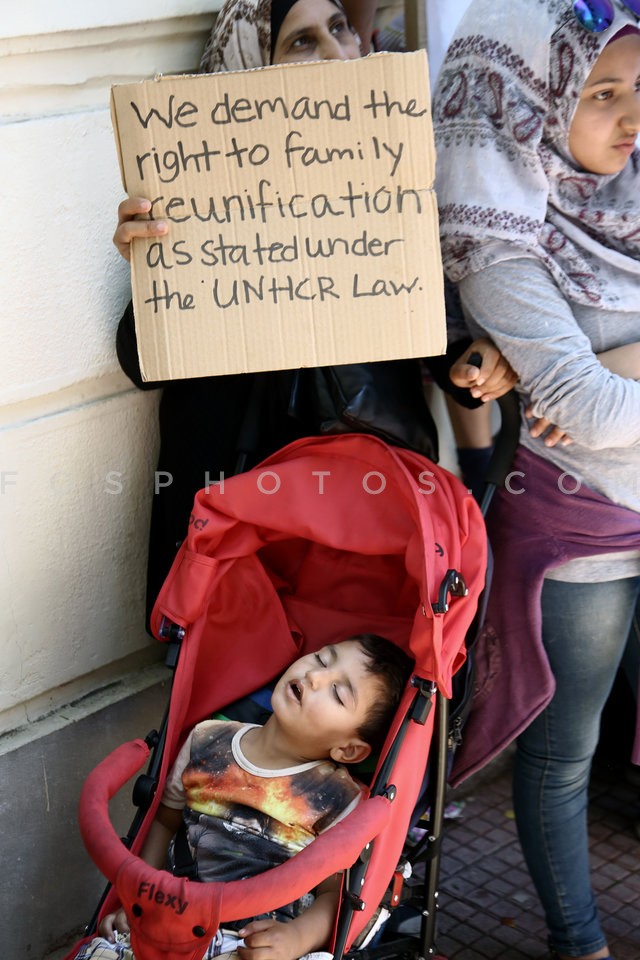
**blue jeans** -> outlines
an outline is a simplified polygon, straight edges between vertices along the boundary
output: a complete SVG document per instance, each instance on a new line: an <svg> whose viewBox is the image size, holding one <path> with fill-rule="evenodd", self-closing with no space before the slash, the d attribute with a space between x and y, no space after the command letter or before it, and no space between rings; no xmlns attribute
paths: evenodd
<svg viewBox="0 0 640 960"><path fill-rule="evenodd" d="M545 911L551 946L564 955L579 957L603 948L607 942L601 930L590 880L587 819L588 787L592 758L598 742L601 714L624 654L627 667L639 664L640 640L637 629L631 628L640 608L640 576L606 583L573 583L545 580L542 597L543 639L557 686L551 703L518 738L514 776L514 805L521 844L527 864Z"/></svg>

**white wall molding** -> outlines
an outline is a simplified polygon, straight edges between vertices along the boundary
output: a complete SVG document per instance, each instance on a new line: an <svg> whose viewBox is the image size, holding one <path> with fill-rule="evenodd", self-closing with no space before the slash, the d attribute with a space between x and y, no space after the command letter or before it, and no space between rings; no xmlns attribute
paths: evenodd
<svg viewBox="0 0 640 960"><path fill-rule="evenodd" d="M81 677L0 714L0 757L40 738L50 734L97 712L105 707L131 696L155 684L169 681L170 675L163 659L164 652L159 645L135 653L88 676Z"/></svg>
<svg viewBox="0 0 640 960"><path fill-rule="evenodd" d="M214 21L211 12L182 17L169 17L142 22L90 27L73 30L0 38L0 123L106 108L109 102L109 88L114 83L132 82L159 73L180 73L196 70L206 37Z"/></svg>
<svg viewBox="0 0 640 960"><path fill-rule="evenodd" d="M148 21L164 20L172 17L187 18L197 14L211 15L221 7L222 0L93 0L89 3L84 0L65 0L64 4L43 0L25 0L18 4L3 0L0 32L3 37L33 36L103 26L120 26Z"/></svg>

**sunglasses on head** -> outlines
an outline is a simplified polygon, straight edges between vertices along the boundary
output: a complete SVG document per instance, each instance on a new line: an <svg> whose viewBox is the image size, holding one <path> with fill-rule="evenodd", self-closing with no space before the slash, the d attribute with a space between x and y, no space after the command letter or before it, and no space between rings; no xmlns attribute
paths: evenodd
<svg viewBox="0 0 640 960"><path fill-rule="evenodd" d="M593 33L599 33L609 28L615 19L615 9L613 0L574 0L573 11L579 23L587 30ZM640 19L640 0L620 0L619 6L621 10L623 6L636 17Z"/></svg>

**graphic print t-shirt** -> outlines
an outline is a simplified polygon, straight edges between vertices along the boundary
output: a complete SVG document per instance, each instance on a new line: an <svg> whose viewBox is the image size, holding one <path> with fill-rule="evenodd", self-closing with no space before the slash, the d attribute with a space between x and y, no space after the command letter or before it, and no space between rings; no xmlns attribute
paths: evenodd
<svg viewBox="0 0 640 960"><path fill-rule="evenodd" d="M183 810L189 843L201 881L229 881L257 875L288 859L352 810L362 797L362 790L345 770L329 761L314 761L286 769L270 770L257 767L244 756L241 747L242 736L254 725L237 722L210 720L196 726L185 743L168 778L163 797L164 805ZM300 903L284 909L283 917L298 915Z"/></svg>

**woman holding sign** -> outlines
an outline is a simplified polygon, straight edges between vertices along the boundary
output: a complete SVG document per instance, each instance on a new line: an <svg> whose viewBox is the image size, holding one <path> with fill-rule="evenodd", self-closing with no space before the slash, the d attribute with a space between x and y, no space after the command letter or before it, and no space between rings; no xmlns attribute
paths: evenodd
<svg viewBox="0 0 640 960"><path fill-rule="evenodd" d="M138 359L133 312L130 304L118 328L117 353L124 371L141 390L164 386L160 407L161 448L156 476L149 547L147 607L148 615L184 535L196 491L211 484L251 466L297 437L317 432L317 426L288 416L294 371L282 371L177 380L160 384L142 381ZM277 63L315 60L354 59L360 57L360 42L339 0L242 0L229 0L222 7L201 62L202 72L234 71ZM134 238L154 239L169 234L168 222L149 220L150 201L131 197L121 204L114 242L122 255L129 260L129 245ZM514 376L495 349L485 342L477 347L484 361L478 384L482 386L484 401L512 387ZM370 25L374 4L351 2L348 6L358 13L361 23ZM419 364L415 361L415 379L422 403Z"/></svg>

